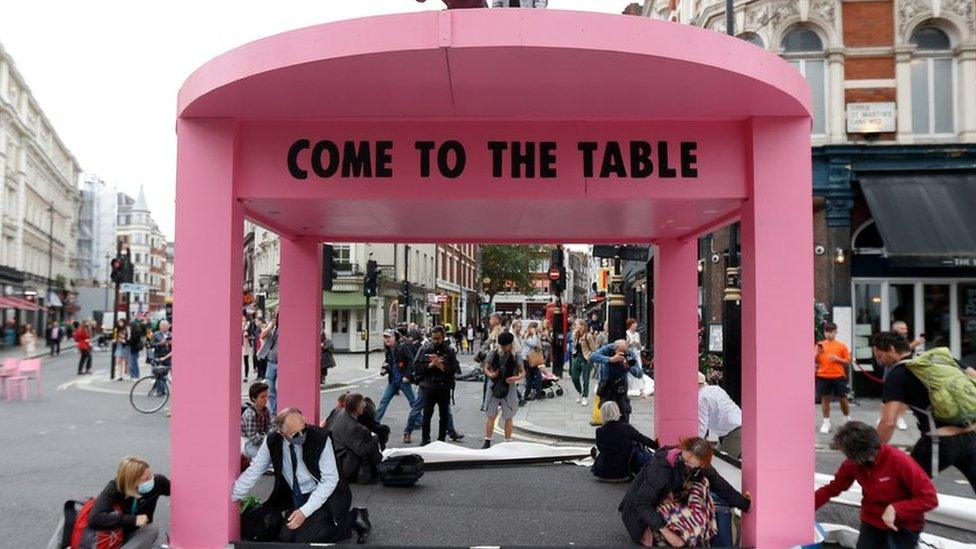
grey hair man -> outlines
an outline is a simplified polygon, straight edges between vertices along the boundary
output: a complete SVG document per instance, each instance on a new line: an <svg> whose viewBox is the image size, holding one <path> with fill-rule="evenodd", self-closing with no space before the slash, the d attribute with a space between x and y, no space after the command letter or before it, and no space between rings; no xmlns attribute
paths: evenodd
<svg viewBox="0 0 976 549"><path fill-rule="evenodd" d="M274 419L275 431L268 435L249 466L235 482L232 492L232 500L236 502L245 497L269 467L274 466L274 488L265 505L270 509L285 515L285 521L277 540L288 543L330 543L350 539L354 530L359 544L368 539L371 528L366 509L351 509L351 493L347 484L339 475L331 436L328 431L307 423L301 411L293 407L287 407L279 412Z"/></svg>

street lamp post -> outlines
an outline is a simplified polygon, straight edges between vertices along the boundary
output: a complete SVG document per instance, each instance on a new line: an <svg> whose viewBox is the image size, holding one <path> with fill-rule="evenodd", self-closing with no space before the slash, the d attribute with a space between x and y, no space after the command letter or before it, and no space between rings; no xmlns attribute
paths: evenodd
<svg viewBox="0 0 976 549"><path fill-rule="evenodd" d="M48 211L50 215L49 222L49 263L48 267L46 305L50 316L50 298L53 292L53 253L54 237L53 233L54 213L54 204L52 200L49 206Z"/></svg>

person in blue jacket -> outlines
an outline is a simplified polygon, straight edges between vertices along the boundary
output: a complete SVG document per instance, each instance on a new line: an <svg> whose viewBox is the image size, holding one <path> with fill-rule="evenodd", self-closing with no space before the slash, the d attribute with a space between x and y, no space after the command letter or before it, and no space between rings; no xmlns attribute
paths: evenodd
<svg viewBox="0 0 976 549"><path fill-rule="evenodd" d="M616 402L620 410L620 421L627 423L632 410L628 393L627 374L631 375L637 378L643 378L643 371L640 364L639 356L629 348L625 338L603 346L590 354L590 361L600 367L600 380L597 393L602 402Z"/></svg>

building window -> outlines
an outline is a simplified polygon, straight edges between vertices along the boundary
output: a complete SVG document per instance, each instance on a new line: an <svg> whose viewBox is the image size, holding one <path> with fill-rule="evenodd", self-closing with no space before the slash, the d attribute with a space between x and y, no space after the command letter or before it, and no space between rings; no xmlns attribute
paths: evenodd
<svg viewBox="0 0 976 549"><path fill-rule="evenodd" d="M798 27L787 33L781 41L781 48L787 61L803 74L811 87L813 102L813 121L812 134L820 136L825 135L827 131L826 125L827 105L827 80L825 68L825 55L823 41L817 33L806 27Z"/></svg>
<svg viewBox="0 0 976 549"><path fill-rule="evenodd" d="M351 263L351 246L347 244L343 245L342 244L338 244L333 246L333 250L338 263Z"/></svg>
<svg viewBox="0 0 976 549"><path fill-rule="evenodd" d="M953 98L953 75L951 43L947 34L938 28L931 26L925 26L918 29L913 33L910 41L916 48L911 65L911 91L913 132L920 135L948 135L954 133Z"/></svg>
<svg viewBox="0 0 976 549"><path fill-rule="evenodd" d="M765 45L763 40L757 33L753 32L745 32L736 36L740 39L764 49Z"/></svg>

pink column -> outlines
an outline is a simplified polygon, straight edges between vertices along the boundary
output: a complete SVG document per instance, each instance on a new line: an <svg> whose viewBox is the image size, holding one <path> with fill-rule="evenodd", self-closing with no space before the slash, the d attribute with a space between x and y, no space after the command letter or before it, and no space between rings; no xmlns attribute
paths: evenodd
<svg viewBox="0 0 976 549"><path fill-rule="evenodd" d="M698 318L697 313L697 239L685 240L669 239L658 242L654 263L654 281L655 413L655 433L660 444L675 444L681 439L698 435L697 413Z"/></svg>
<svg viewBox="0 0 976 549"><path fill-rule="evenodd" d="M815 469L812 393L814 373L810 355L813 343L813 242L811 188L810 120L803 118L754 119L745 131L751 132L748 150L751 181L751 197L742 207L742 329L743 487L754 495L753 511L745 515L744 545L760 547L786 547L812 542L814 518L813 480Z"/></svg>
<svg viewBox="0 0 976 549"><path fill-rule="evenodd" d="M318 422L320 403L319 376L320 337L322 306L322 247L318 241L301 239L293 240L282 237L280 243L279 318L281 329L279 333L278 396L278 410L288 406L295 406L301 409L309 422Z"/></svg>
<svg viewBox="0 0 976 549"><path fill-rule="evenodd" d="M171 530L173 548L220 547L238 536L239 518L230 500L230 490L239 470L241 381L240 374L242 334L241 321L243 266L243 212L233 193L235 127L233 121L180 119L177 124L178 146L176 229L174 300L174 366L171 429L171 476L173 484Z"/></svg>

